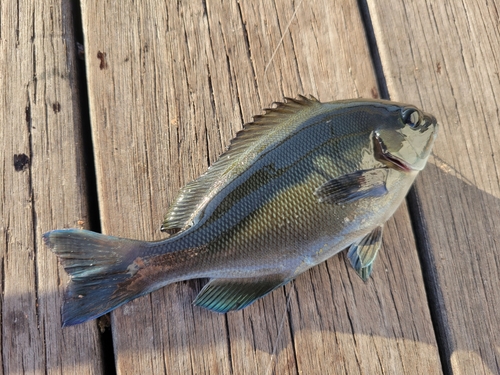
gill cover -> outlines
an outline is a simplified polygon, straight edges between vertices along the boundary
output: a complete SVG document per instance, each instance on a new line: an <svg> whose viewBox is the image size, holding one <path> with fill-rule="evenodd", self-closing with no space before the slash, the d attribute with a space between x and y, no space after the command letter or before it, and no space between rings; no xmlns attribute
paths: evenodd
<svg viewBox="0 0 500 375"><path fill-rule="evenodd" d="M414 171L419 171L423 169L430 154L431 149L437 134L438 125L435 117L419 110L412 106L406 106L397 110L395 114L398 118L400 126L396 129L383 127L375 131L373 135L374 151L378 160L390 167L398 169L405 172Z"/></svg>

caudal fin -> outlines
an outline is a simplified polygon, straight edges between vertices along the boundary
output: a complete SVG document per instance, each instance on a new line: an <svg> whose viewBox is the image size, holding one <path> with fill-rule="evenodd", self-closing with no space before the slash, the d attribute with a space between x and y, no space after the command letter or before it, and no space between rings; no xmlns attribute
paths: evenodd
<svg viewBox="0 0 500 375"><path fill-rule="evenodd" d="M129 267L140 253L146 243L144 242L103 235L90 231L74 229L49 231L43 235L45 242L58 257L66 272L71 276L71 280L67 287L62 314L62 327L78 324L98 317L112 310L138 296L137 292L132 292L125 288L119 286L133 275Z"/></svg>

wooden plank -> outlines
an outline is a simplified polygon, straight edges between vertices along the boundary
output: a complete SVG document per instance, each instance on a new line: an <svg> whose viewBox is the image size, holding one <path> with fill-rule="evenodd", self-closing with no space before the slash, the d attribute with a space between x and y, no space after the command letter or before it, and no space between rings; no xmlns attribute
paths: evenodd
<svg viewBox="0 0 500 375"><path fill-rule="evenodd" d="M136 2L133 7L116 2L82 5L92 126L95 147L102 228L105 233L143 239L160 239L159 225L168 206L181 186L197 176L220 154L242 124L274 100L300 93L312 93L324 101L359 96L370 97L378 92L356 1L318 1L290 5L288 1L252 2L220 1L179 3L147 1ZM386 229L383 254L377 264L374 278L364 285L348 268L342 255L299 277L293 285L275 292L241 312L219 315L191 306L191 302L201 287L197 281L174 284L129 303L112 313L113 332L118 373L333 373L410 373L423 370L427 373L440 373L440 363L429 314L421 272L406 207L402 207Z"/></svg>
<svg viewBox="0 0 500 375"><path fill-rule="evenodd" d="M389 89L392 98L420 104L438 117L442 126L428 169L417 182L417 197L415 205L420 217L421 232L426 235L424 245L427 277L435 304L431 307L440 328L439 332L448 373L465 374L497 374L500 370L500 295L499 290L500 268L498 255L500 251L500 231L498 225L500 214L500 124L499 110L500 84L499 76L500 42L498 2L465 0L461 2L407 1L389 3L369 0L369 4L374 23L374 28Z"/></svg>
<svg viewBox="0 0 500 375"><path fill-rule="evenodd" d="M87 226L86 194L83 168L79 101L75 83L75 44L72 29L72 10L68 3L47 0L42 7L30 2L6 2L0 4L0 118L1 180L0 211L2 220L0 224L1 296L1 317L2 333L0 362L3 372L9 374L57 372L71 374L97 373L102 369L99 336L95 322L65 330L61 329L60 312L62 294L67 278L54 256L43 244L42 233L50 229L65 227Z"/></svg>

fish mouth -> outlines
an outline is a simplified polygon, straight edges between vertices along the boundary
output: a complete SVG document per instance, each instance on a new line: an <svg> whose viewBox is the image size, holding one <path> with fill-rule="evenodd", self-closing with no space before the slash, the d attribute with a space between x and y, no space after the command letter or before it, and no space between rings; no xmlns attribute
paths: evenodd
<svg viewBox="0 0 500 375"><path fill-rule="evenodd" d="M392 154L388 151L387 147L380 136L379 132L374 132L373 137L373 141L375 158L379 161L384 164L388 167L403 172L410 172L414 170L411 165L406 162L400 158Z"/></svg>

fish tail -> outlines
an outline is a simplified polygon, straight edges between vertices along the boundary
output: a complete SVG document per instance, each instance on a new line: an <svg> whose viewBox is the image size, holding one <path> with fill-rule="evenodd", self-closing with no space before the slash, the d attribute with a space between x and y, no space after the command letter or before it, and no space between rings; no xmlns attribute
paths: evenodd
<svg viewBox="0 0 500 375"><path fill-rule="evenodd" d="M129 267L133 261L142 251L147 246L146 242L131 240L109 236L85 230L73 229L48 231L43 236L45 242L48 246L58 257L62 265L71 278L66 290L64 303L62 311L62 326L69 326L81 323L98 317L139 296L136 292L119 286L131 278Z"/></svg>

